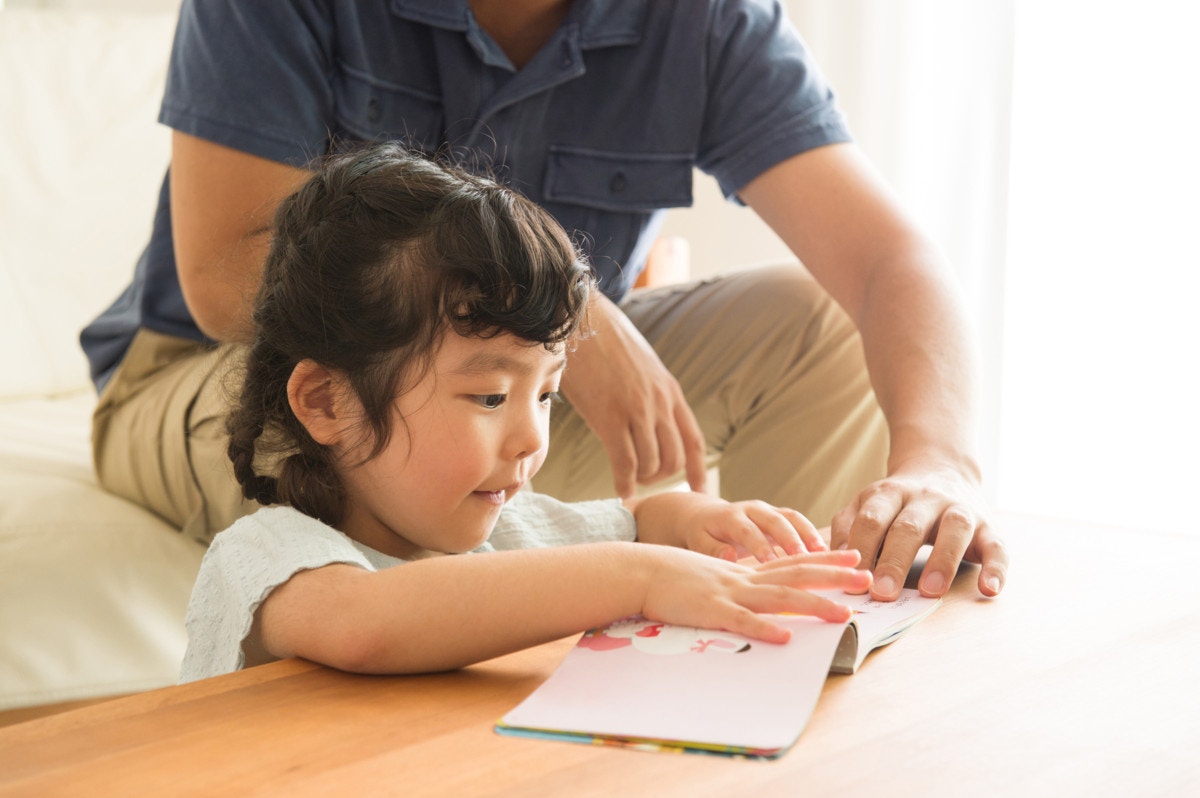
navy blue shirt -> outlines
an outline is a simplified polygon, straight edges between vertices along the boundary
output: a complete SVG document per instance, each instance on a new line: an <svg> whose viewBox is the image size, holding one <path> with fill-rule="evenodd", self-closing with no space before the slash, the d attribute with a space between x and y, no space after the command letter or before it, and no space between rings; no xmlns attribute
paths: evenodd
<svg viewBox="0 0 1200 798"><path fill-rule="evenodd" d="M767 0L576 0L551 40L519 71L476 22L466 0L248 0L184 1L172 53L160 121L176 130L275 161L302 167L329 150L332 142L393 138L429 152L448 151L468 167L484 169L548 209L583 247L607 295L618 300L633 286L667 208L691 205L693 166L712 174L729 197L770 167L807 149L851 138L830 91L778 2ZM80 336L98 389L106 383L139 327L204 341L184 304L175 267L167 175L164 181L151 237L125 293Z"/></svg>

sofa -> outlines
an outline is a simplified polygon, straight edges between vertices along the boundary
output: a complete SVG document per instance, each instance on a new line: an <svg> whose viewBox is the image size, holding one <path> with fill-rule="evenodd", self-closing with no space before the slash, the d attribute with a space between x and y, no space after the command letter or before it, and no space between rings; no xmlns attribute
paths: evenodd
<svg viewBox="0 0 1200 798"><path fill-rule="evenodd" d="M68 5L70 10L0 8L0 320L0 678L0 723L53 711L55 705L141 691L174 683L186 643L182 617L204 549L152 514L101 490L96 484L90 458L90 413L96 399L77 340L80 329L120 293L149 234L154 204L169 155L169 131L156 123L175 20L175 0L151 0L128 4ZM707 276L736 261L746 264L787 258L787 250L750 211L723 201L714 181L702 177L695 184L695 208L671 215L663 229L653 283Z"/></svg>
<svg viewBox="0 0 1200 798"><path fill-rule="evenodd" d="M90 413L96 398L77 342L78 330L120 292L148 235L157 188L168 160L169 133L155 122L174 23L171 12L96 12L0 9L0 206L0 565L0 711L76 701L155 688L175 682L186 639L182 618L203 550L159 518L100 489L94 479L89 447Z"/></svg>

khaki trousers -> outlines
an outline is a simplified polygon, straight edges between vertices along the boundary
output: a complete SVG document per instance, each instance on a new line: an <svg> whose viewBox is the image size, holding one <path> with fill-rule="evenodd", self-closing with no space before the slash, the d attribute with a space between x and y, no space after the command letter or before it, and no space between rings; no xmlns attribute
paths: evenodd
<svg viewBox="0 0 1200 798"><path fill-rule="evenodd" d="M844 313L806 273L795 265L755 269L697 282L635 292L621 305L680 383L706 437L710 465L718 467L721 495L732 500L756 498L798 509L820 527L861 488L884 474L888 432L868 380L858 334ZM94 418L93 441L97 474L102 487L149 509L202 542L257 506L243 499L225 453L224 415L239 381L240 348L229 345L213 348L142 329L101 397ZM566 402L552 414L549 455L533 488L568 501L614 495L610 466L602 445Z"/></svg>

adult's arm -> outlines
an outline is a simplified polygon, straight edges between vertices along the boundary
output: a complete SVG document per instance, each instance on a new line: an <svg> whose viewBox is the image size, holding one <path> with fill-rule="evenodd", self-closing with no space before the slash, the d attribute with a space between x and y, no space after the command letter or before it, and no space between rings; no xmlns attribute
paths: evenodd
<svg viewBox="0 0 1200 798"><path fill-rule="evenodd" d="M739 195L775 230L819 282L847 312L861 333L869 376L891 433L886 478L867 486L832 520L832 545L857 548L875 576L872 594L883 599L896 597L921 544L934 543L919 586L926 595L942 595L963 559L982 564L977 583L983 595L996 595L1003 585L1008 555L990 526L975 451L977 365L972 340L943 255L911 222L860 151L850 143L817 148L784 161L752 181Z"/></svg>
<svg viewBox="0 0 1200 798"><path fill-rule="evenodd" d="M277 205L311 175L308 171L249 154L177 131L173 132L170 183L173 236L178 273L185 302L201 331L214 340L225 342L248 342L251 328L251 313L270 239L270 227Z"/></svg>

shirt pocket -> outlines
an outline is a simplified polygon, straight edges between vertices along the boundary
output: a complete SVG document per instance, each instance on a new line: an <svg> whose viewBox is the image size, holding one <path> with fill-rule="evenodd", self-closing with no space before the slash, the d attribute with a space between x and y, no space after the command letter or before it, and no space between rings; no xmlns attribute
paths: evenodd
<svg viewBox="0 0 1200 798"><path fill-rule="evenodd" d="M437 150L441 143L444 127L444 112L440 96L434 92L407 86L369 74L340 63L338 67L336 109L337 121L342 130L353 139L366 140L395 140L408 146L430 152Z"/></svg>
<svg viewBox="0 0 1200 798"><path fill-rule="evenodd" d="M693 154L675 153L636 153L598 150L551 145L542 194L547 201L574 204L611 211L647 211L671 207L684 207L692 205Z"/></svg>

